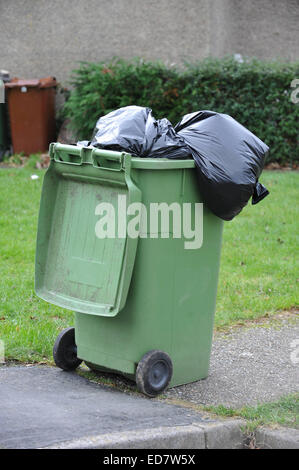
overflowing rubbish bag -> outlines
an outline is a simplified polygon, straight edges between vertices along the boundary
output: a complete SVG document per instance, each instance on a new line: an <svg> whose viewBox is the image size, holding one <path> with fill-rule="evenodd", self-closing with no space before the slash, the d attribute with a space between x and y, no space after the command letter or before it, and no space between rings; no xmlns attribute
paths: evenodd
<svg viewBox="0 0 299 470"><path fill-rule="evenodd" d="M231 220L237 215L252 196L252 203L255 204L261 200L268 194L268 190L257 181L264 166L266 155L269 149L267 145L242 125L228 115L209 111L199 111L185 116L175 127L177 133L182 136L190 149L195 162L201 195L211 211L224 220Z"/></svg>
<svg viewBox="0 0 299 470"><path fill-rule="evenodd" d="M137 106L128 106L112 112L102 117L97 121L92 140L77 142L82 146L93 146L98 148L129 152L134 156L142 157L180 159L193 158L195 162L200 192L204 201L212 212L223 220L231 220L239 213L252 196L252 203L256 204L270 193L258 180L264 166L266 156L269 149L267 145L247 129L228 115L209 111L200 111L185 115L175 127L165 118L157 120L153 117L151 109Z"/></svg>
<svg viewBox="0 0 299 470"><path fill-rule="evenodd" d="M78 143L84 145L91 145L98 148L119 151L125 150L134 156L143 157L150 157L178 159L191 158L190 150L186 144L185 139L176 133L172 125L166 118L157 120L153 117L151 108L135 106L127 106L111 112L101 118L97 121L93 137L91 142L83 141Z"/></svg>

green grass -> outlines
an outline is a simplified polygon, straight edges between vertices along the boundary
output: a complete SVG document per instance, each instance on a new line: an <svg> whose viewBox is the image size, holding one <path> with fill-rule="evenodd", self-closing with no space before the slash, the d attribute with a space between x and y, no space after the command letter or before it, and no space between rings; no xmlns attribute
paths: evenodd
<svg viewBox="0 0 299 470"><path fill-rule="evenodd" d="M227 408L221 405L217 406L204 407L204 411L208 411L220 416L227 417L237 417L244 418L247 423L246 427L248 431L252 431L258 426L280 425L286 427L299 428L299 423L298 419L299 415L299 394L297 393L282 398L275 402L260 404L253 407L247 406L240 409L235 409Z"/></svg>
<svg viewBox="0 0 299 470"><path fill-rule="evenodd" d="M232 221L225 224L216 316L215 323L217 327L225 327L238 322L261 317L281 309L289 309L298 302L298 283L296 277L296 262L298 206L297 188L299 181L299 172L264 172L262 180L271 192L270 196L256 206L248 205L241 214ZM40 194L44 172L34 169L34 157L25 168L14 168L0 169L0 231L1 235L0 258L0 337L5 343L5 353L7 359L27 362L52 360L52 346L59 331L73 322L73 313L51 305L37 298L34 292L34 265L35 241ZM32 173L38 174L40 178L36 180L29 179Z"/></svg>
<svg viewBox="0 0 299 470"><path fill-rule="evenodd" d="M299 297L298 284L298 264L297 257L299 240L298 227L299 214L298 195L299 172L263 172L261 180L270 191L270 195L256 206L248 204L241 213L233 221L225 223L217 302L216 327L229 326L233 322L257 318L266 314L270 314L281 309L287 309L298 304Z"/></svg>
<svg viewBox="0 0 299 470"><path fill-rule="evenodd" d="M37 298L34 292L34 264L36 231L39 205L39 201L42 184L43 171L34 170L30 167L19 169L0 169L0 231L1 235L0 256L0 338L4 341L6 358L29 362L46 360L50 359L53 342L58 332L73 321L72 312L64 311ZM40 179L34 180L29 179L32 173L39 175Z"/></svg>

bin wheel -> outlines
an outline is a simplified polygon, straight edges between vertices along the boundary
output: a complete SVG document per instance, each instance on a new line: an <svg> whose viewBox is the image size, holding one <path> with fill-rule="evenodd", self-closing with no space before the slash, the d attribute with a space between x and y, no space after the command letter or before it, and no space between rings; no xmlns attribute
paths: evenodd
<svg viewBox="0 0 299 470"><path fill-rule="evenodd" d="M170 382L173 370L172 362L168 354L159 350L151 350L144 355L138 364L136 372L136 382L138 390L149 397L154 397L166 389Z"/></svg>
<svg viewBox="0 0 299 470"><path fill-rule="evenodd" d="M75 331L74 327L70 327L63 330L58 336L55 342L53 349L53 357L56 365L63 370L70 371L75 369L81 364L82 360L78 359L77 354L77 348L75 342Z"/></svg>

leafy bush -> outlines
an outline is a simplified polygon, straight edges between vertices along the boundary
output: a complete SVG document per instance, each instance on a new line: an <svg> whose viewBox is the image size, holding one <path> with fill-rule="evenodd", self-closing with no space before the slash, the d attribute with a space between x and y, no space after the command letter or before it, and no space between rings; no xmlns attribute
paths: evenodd
<svg viewBox="0 0 299 470"><path fill-rule="evenodd" d="M290 97L293 90L290 86L292 80L299 77L299 63L262 62L256 59L246 59L241 63L230 57L222 59L208 59L195 63L187 63L181 69L165 65L159 62L146 62L140 59L129 61L115 59L108 63L81 63L79 68L73 72L72 81L73 89L64 107L64 116L70 119L72 127L79 138L90 139L97 119L115 109L133 104L152 108L154 116L158 118L167 117L174 125L186 113L206 109L229 114L249 129L269 145L271 151L267 162L276 161L281 163L298 161L298 129L299 105L291 102Z"/></svg>

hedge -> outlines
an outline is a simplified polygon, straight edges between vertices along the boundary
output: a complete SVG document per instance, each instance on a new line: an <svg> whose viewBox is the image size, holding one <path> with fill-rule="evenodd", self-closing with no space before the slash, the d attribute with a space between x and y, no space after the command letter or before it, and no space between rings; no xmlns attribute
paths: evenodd
<svg viewBox="0 0 299 470"><path fill-rule="evenodd" d="M73 71L71 83L73 88L63 108L63 116L71 120L71 125L79 139L90 139L97 119L115 109L132 104L151 107L156 118L166 117L175 125L184 114L199 110L207 109L229 114L249 129L270 146L270 152L267 162L292 163L298 162L298 130L299 104L291 102L291 94L294 90L291 86L292 79L299 78L299 63L264 62L256 59L246 59L242 62L236 61L232 56L221 59L208 59L195 63L187 63L181 68L166 65L160 62L152 62L136 59L129 61L114 59L110 62L90 63L82 62L77 70Z"/></svg>

